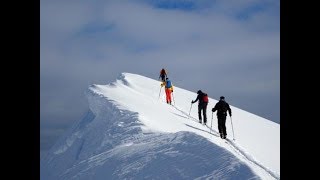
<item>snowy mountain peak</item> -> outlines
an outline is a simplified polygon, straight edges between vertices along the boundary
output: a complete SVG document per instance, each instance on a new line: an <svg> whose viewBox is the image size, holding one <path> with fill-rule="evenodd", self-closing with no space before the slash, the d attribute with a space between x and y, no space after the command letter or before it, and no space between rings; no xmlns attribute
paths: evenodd
<svg viewBox="0 0 320 180"><path fill-rule="evenodd" d="M197 119L198 110L196 104L191 105L191 101L196 98L196 93L175 86L173 94L173 105L168 105L165 101L164 89L160 87L160 82L156 80L136 74L123 73L118 76L116 80L106 85L91 85L86 92L90 109L85 117L73 125L41 161L41 179L173 179L280 179L280 125L268 120L230 105L233 113L232 119L227 118L227 133L230 140L224 140L219 137L217 127L217 117L210 111L217 101L209 97L208 112L208 126L200 124ZM234 132L232 130L230 120L232 120ZM233 142L233 132L236 140Z"/></svg>

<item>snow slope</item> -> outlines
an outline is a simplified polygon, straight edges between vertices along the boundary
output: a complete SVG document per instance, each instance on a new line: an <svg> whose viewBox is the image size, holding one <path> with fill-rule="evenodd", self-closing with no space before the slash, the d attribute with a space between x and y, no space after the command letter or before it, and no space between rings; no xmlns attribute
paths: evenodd
<svg viewBox="0 0 320 180"><path fill-rule="evenodd" d="M41 160L40 173L42 180L55 179L280 179L280 125L268 120L230 105L232 110L232 118L235 140L233 136L230 117L227 118L227 126L228 140L222 140L218 135L216 114L212 115L211 110L217 101L210 97L207 111L208 127L197 122L197 104L190 103L198 94L175 86L173 91L174 102L172 106L165 103L165 96L163 87L160 93L160 82L140 75L128 73L122 73L115 82L105 85L91 85L86 92L90 109L85 117L74 125L54 146ZM212 131L210 128L212 119Z"/></svg>

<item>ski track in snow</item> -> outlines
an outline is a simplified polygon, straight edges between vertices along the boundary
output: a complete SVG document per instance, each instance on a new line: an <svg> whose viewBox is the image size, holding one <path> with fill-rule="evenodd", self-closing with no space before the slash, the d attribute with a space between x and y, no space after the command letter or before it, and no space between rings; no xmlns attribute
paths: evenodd
<svg viewBox="0 0 320 180"><path fill-rule="evenodd" d="M279 175L278 175L274 173L269 169L261 164L252 157L244 152L246 151L241 148L233 141L228 138L226 138L225 141L234 151L234 152L238 154L244 158L251 163L259 167L269 174L270 175L276 179L280 179ZM181 112L183 114L189 117L189 119L190 119L198 123L200 122L195 118L191 116L187 113L184 111L173 105L170 106L172 106L177 110ZM211 131L207 133L214 135L219 138L220 138L220 136L218 132L216 130L212 129L207 125L204 125ZM212 131L213 133L210 132ZM199 130L201 130L200 128Z"/></svg>
<svg viewBox="0 0 320 180"><path fill-rule="evenodd" d="M279 175L276 175L278 174L272 172L269 168L266 167L261 164L248 154L234 142L228 139L224 140L231 148L233 151L235 153L239 155L243 158L249 163L250 163L263 170L268 174L274 178L276 179L280 179ZM175 102L174 99L172 105L167 104L170 106L171 106L184 115L187 116L188 119L192 120L197 123L199 123L199 121L195 118L190 115L186 112L180 109L176 106L175 107ZM123 84L119 84L123 87L135 93L141 94L144 95L140 92L137 92L137 91L130 87L131 86L129 82L127 81L126 80ZM220 136L218 132L216 130L212 129L206 125L206 126L210 131L211 132L206 131L210 134L214 135L218 138L220 138ZM193 128L203 131L203 130L198 128L192 127ZM123 79L124 77L120 80L124 81L126 79ZM178 114L174 113L174 114L179 116ZM145 96L149 98L151 97ZM188 126L190 125L185 124ZM212 130L213 133L211 133Z"/></svg>

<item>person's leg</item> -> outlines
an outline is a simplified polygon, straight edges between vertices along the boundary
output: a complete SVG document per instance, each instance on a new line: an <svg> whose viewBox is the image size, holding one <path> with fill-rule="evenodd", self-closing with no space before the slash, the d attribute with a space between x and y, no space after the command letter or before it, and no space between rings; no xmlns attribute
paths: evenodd
<svg viewBox="0 0 320 180"><path fill-rule="evenodd" d="M226 131L226 123L225 125L226 121L226 116L223 116L221 117L222 121L222 130L224 137L225 139L227 134Z"/></svg>
<svg viewBox="0 0 320 180"><path fill-rule="evenodd" d="M223 135L223 129L222 131L223 124L222 120L220 116L217 117L218 121L218 128L220 135L221 139Z"/></svg>
<svg viewBox="0 0 320 180"><path fill-rule="evenodd" d="M169 103L171 104L171 90L172 89L168 88L165 90L167 91L167 95Z"/></svg>
<svg viewBox="0 0 320 180"><path fill-rule="evenodd" d="M207 117L206 113L207 105L206 105L204 106L203 107L203 112L204 122L206 125L207 121Z"/></svg>
<svg viewBox="0 0 320 180"><path fill-rule="evenodd" d="M165 88L166 98L166 102L169 103L169 93L167 88Z"/></svg>
<svg viewBox="0 0 320 180"><path fill-rule="evenodd" d="M202 106L198 105L198 113L199 119L199 123L202 123L201 111L201 107Z"/></svg>

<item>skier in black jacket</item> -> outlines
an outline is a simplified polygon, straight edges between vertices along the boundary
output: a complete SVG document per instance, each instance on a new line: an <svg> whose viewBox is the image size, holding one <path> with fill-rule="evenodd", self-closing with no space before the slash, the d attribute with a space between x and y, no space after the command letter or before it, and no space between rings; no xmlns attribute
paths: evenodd
<svg viewBox="0 0 320 180"><path fill-rule="evenodd" d="M202 123L201 111L203 111L204 124L208 123L207 122L207 120L206 111L208 102L204 102L203 98L205 94L206 93L204 93L200 90L198 90L197 93L198 94L196 100L195 100L191 102L192 104L198 101L199 99L198 108L198 113L199 119L199 123Z"/></svg>
<svg viewBox="0 0 320 180"><path fill-rule="evenodd" d="M162 82L166 81L165 80L166 77L167 79L167 73L165 69L163 67L160 72L159 79L161 78Z"/></svg>
<svg viewBox="0 0 320 180"><path fill-rule="evenodd" d="M219 132L222 139L225 139L227 134L226 131L226 125L225 127L227 112L228 110L230 118L232 116L231 109L229 105L225 100L224 96L221 96L219 102L218 101L213 109L212 107L212 112L213 112L217 111L218 127Z"/></svg>

